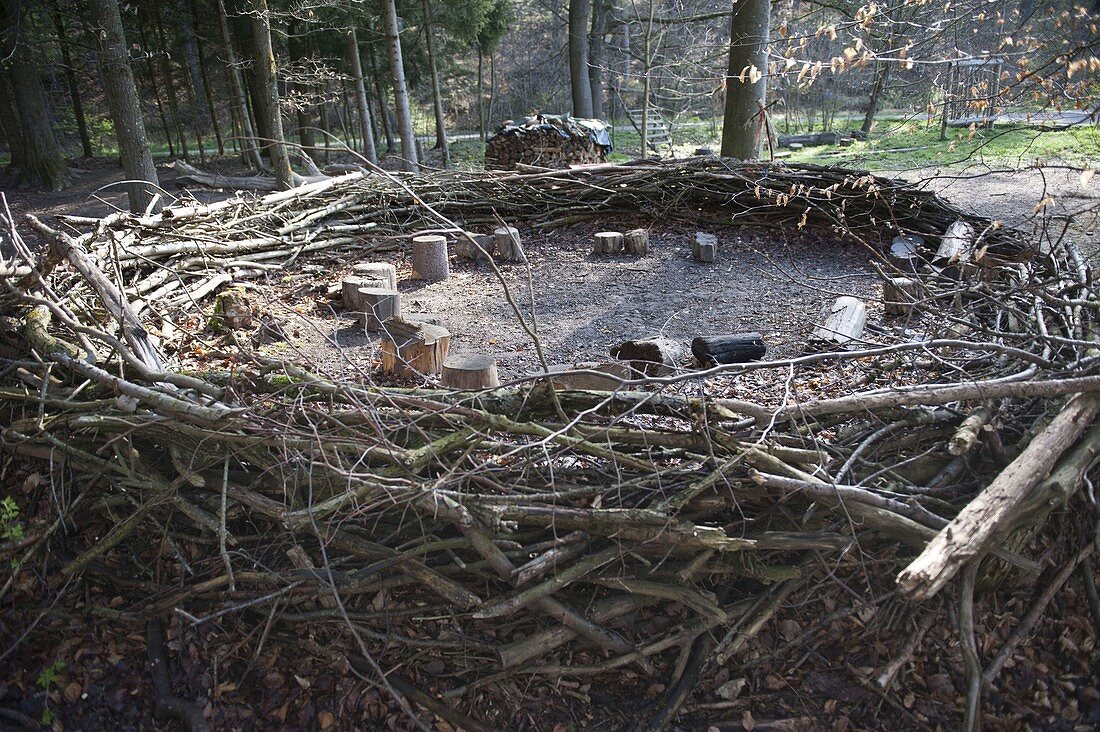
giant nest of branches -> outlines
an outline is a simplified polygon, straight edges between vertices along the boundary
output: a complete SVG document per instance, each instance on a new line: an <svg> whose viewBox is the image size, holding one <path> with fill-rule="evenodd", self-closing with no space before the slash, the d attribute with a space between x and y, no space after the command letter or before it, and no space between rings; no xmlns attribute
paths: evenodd
<svg viewBox="0 0 1100 732"><path fill-rule="evenodd" d="M743 656L755 635L832 587L838 600L785 636L770 657L793 671L805 661L797 645L843 618L858 617L866 638L887 638L888 658L866 678L885 694L919 651L907 629L951 623L961 637L967 721L1052 599L1096 548L1097 515L1089 475L1097 456L1100 360L1096 345L1097 287L1074 249L961 212L929 192L859 171L704 159L521 174L443 174L412 178L355 173L268 195L78 222L83 233L65 234L39 221L6 223L19 255L0 271L0 419L3 450L48 474L54 521L0 547L6 560L41 568L62 602L85 603L85 582L114 584L92 613L117 624L152 623L151 652L160 653L158 623L170 619L184 636L210 630L296 645L302 654L334 658L368 681L418 726L478 730L512 726L517 700L534 689L568 707L601 693L620 700L622 723L657 730L731 703L730 667L760 662ZM904 275L917 283L907 326L848 349L624 381L616 391L558 391L537 376L479 392L446 391L434 383L336 382L306 364L240 352L233 370L195 370L165 356L166 325L187 308L209 308L218 288L298 266L320 250L361 249L423 230L458 232L489 224L552 227L628 214L694 223L796 228L864 241L871 251L898 233L923 236L930 263ZM984 586L1037 599L1007 643L977 653L972 599ZM755 401L695 387L716 376L769 378L780 396ZM942 234L962 219L976 236L956 262L930 262ZM162 682L157 708L198 730L210 721ZM806 381L857 366L843 394L814 395ZM48 250L33 254L18 233L30 225L47 236ZM883 277L900 275L887 258L874 253ZM360 716L346 726L380 723Z"/></svg>

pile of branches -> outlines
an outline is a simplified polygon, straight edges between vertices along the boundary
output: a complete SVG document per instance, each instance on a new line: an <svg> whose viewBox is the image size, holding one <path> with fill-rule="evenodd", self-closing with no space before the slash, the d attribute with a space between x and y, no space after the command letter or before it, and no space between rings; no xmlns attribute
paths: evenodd
<svg viewBox="0 0 1100 732"><path fill-rule="evenodd" d="M612 148L606 125L602 121L591 119L575 119L569 116L547 115L535 115L518 124L506 122L486 141L485 164L486 169L515 170L519 164L544 168L567 168L572 165L587 165L605 163Z"/></svg>
<svg viewBox="0 0 1100 732"><path fill-rule="evenodd" d="M55 520L0 548L19 568L64 555L46 576L57 592L80 593L78 578L115 584L102 616L127 623L172 615L190 629L240 622L301 644L303 653L333 653L306 641L320 633L414 718L424 709L458 727L475 730L509 725L507 706L486 702L512 685L596 677L627 685L620 673L664 683L661 693L635 712L639 729L665 729L689 701L712 696L722 668L795 599L806 597L839 567L859 568L869 556L911 601L933 597L958 577L959 613L951 615L963 639L969 718L1028 628L983 666L973 649L973 595L979 573L1000 572L1046 588L1032 625L1055 592L1096 549L1095 508L1079 493L1100 447L1100 357L1094 344L1099 293L1078 253L1067 245L1020 262L994 257L993 250L1020 254L1025 237L970 216L984 251L965 266L905 273L921 285L912 322L857 349L624 382L616 392L559 392L537 377L474 393L332 380L311 365L241 352L234 371L194 373L171 363L148 335L155 303L166 318L169 281L199 304L221 274L234 278L371 234L383 245L424 227L460 230L497 216L543 226L635 208L682 219L845 227L855 237L876 227L934 236L961 215L931 195L858 172L697 162L545 175L385 182L350 176L274 196L168 210L154 217L114 216L76 238L38 223L51 248L35 258L9 221L9 236L22 254L0 278L0 437L4 451L49 471ZM1046 568L1027 553L1028 540L1052 512L1073 502L1088 522L1059 536L1058 566ZM764 373L787 385L785 398L769 403L703 392L701 380ZM866 385L843 395L815 396L798 385L804 376L857 366ZM897 648L900 669L916 648Z"/></svg>

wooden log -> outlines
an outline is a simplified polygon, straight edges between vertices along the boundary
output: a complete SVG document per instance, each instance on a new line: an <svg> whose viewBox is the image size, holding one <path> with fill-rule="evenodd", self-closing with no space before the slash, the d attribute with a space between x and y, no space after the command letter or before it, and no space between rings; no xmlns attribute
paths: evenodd
<svg viewBox="0 0 1100 732"><path fill-rule="evenodd" d="M971 225L965 221L959 220L950 225L942 237L934 259L934 263L943 266L959 263L964 264L970 261L972 257L976 233Z"/></svg>
<svg viewBox="0 0 1100 732"><path fill-rule="evenodd" d="M455 255L461 258L473 260L479 262L485 262L491 259L495 246L495 236L491 234L479 234L472 232L466 232L466 234L458 236L454 247Z"/></svg>
<svg viewBox="0 0 1100 732"><path fill-rule="evenodd" d="M883 299L885 314L895 316L908 315L914 311L919 295L920 284L916 279L898 277L885 280L883 284Z"/></svg>
<svg viewBox="0 0 1100 732"><path fill-rule="evenodd" d="M624 248L627 253L641 255L647 254L649 250L649 237L648 230L639 228L627 231L624 236Z"/></svg>
<svg viewBox="0 0 1100 732"><path fill-rule="evenodd" d="M592 254L615 254L621 252L623 247L624 236L621 232L606 231L596 233L594 236Z"/></svg>
<svg viewBox="0 0 1100 732"><path fill-rule="evenodd" d="M476 390L497 387L499 383L496 358L491 356L472 354L470 355L449 355L443 363L441 383L444 387L463 390Z"/></svg>
<svg viewBox="0 0 1100 732"><path fill-rule="evenodd" d="M513 262L526 262L526 257L522 247L521 239L517 228L509 226L497 228L494 232L496 249L502 259Z"/></svg>
<svg viewBox="0 0 1100 732"><path fill-rule="evenodd" d="M382 327L383 339L381 345L382 365L384 372L408 377L416 373L428 375L440 373L444 362L448 354L450 342L450 332L441 326L410 322L398 317L386 321Z"/></svg>
<svg viewBox="0 0 1100 732"><path fill-rule="evenodd" d="M905 233L894 238L889 251L888 259L893 266L907 274L914 273L919 270L924 260L921 251L925 243L922 237Z"/></svg>
<svg viewBox="0 0 1100 732"><path fill-rule="evenodd" d="M442 325L442 321L440 317L436 315L428 313L403 313L399 316L408 323L417 324Z"/></svg>
<svg viewBox="0 0 1100 732"><path fill-rule="evenodd" d="M866 321L866 306L861 300L848 296L842 296L824 309L817 325L809 337L811 344L828 346L837 345L845 346L861 337Z"/></svg>
<svg viewBox="0 0 1100 732"><path fill-rule="evenodd" d="M445 281L449 276L449 265L447 245L447 237L439 235L423 235L412 238L412 253L411 258L414 278L432 282Z"/></svg>
<svg viewBox="0 0 1100 732"><path fill-rule="evenodd" d="M654 337L644 339L628 340L610 349L611 357L627 362L632 369L648 376L662 376L675 372L686 351L681 344L663 337Z"/></svg>
<svg viewBox="0 0 1100 732"><path fill-rule="evenodd" d="M1077 394L1006 468L958 513L927 545L923 551L897 578L897 584L904 594L918 602L932 597L965 566L994 548L997 542L1038 506L1045 505L1044 497L1034 495L1036 486L1048 476L1061 456L1075 443L1100 412L1100 394Z"/></svg>
<svg viewBox="0 0 1100 732"><path fill-rule="evenodd" d="M365 287L359 290L358 294L362 309L362 322L366 332L376 332L382 329L384 323L401 315L399 291L386 288Z"/></svg>
<svg viewBox="0 0 1100 732"><path fill-rule="evenodd" d="M703 367L721 364L739 363L763 358L767 350L760 333L747 332L734 334L695 337L691 343L691 352Z"/></svg>
<svg viewBox="0 0 1100 732"><path fill-rule="evenodd" d="M364 308L359 293L359 289L368 288L396 289L396 286L390 287L389 283L383 280L359 276L351 276L343 279L341 283L341 296L345 309L352 312L363 312Z"/></svg>
<svg viewBox="0 0 1100 732"><path fill-rule="evenodd" d="M582 362L573 364L558 364L549 366L550 381L556 390L613 391L621 388L623 380L629 380L637 377L626 364L618 363ZM566 373L573 371L584 371L590 373Z"/></svg>
<svg viewBox="0 0 1100 732"><path fill-rule="evenodd" d="M354 265L352 269L353 276L357 276L369 280L377 280L383 282L386 289L397 289L397 275L396 268L393 264L380 262L372 262L370 263L362 263Z"/></svg>
<svg viewBox="0 0 1100 732"><path fill-rule="evenodd" d="M717 243L717 237L713 234L702 232L696 232L693 244L693 258L698 262L709 263L714 261Z"/></svg>

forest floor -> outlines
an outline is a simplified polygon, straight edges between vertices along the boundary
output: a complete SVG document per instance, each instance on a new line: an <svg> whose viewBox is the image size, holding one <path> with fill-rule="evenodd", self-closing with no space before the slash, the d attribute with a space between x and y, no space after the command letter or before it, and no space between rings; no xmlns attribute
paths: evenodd
<svg viewBox="0 0 1100 732"><path fill-rule="evenodd" d="M680 339L699 333L763 330L775 356L794 355L821 304L838 294L876 295L869 251L862 246L802 236L721 229L718 256L710 266L689 260L691 232L640 213L637 220L587 224L545 234L522 231L531 267L506 266L503 278L525 309L533 302L551 361L605 360L608 348L623 339L657 333ZM687 707L679 728L692 730L949 729L958 727L965 684L956 635L950 627L930 627L913 661L886 692L870 681L871 673L894 658L904 637L867 638L861 631L866 621L849 592L888 593L892 577L875 577L872 567L863 588L830 582L799 606L788 608L721 672L718 692ZM184 635L168 628L168 647L177 695L198 700L218 729L408 729L384 696L331 659L343 643L321 629L307 641L328 650L303 658L301 640L230 624ZM23 608L41 607L39 578L27 571L14 592L16 601L0 610L0 654L13 645L13 631L33 625L34 630L10 657L0 657L0 729L21 724L60 729L168 729L153 723L144 633L71 608L48 607L42 616L25 616ZM1009 666L985 703L988 730L1050 729L1082 732L1100 727L1100 654L1084 591L1075 580L1052 603L1025 649ZM284 321L291 340L275 348L298 349L334 373L352 378L372 363L374 349L353 320L324 295L357 260L305 262L263 293L265 307ZM504 379L531 372L538 360L503 298L500 284L487 266L462 263L445 283L402 283L407 311L436 312L455 335L453 349L499 352ZM639 708L665 691L629 668L618 674L574 681L515 683L512 730L616 729L628 723ZM1042 201L1067 216L1097 204L1099 180L1083 186L1076 170L1002 172L910 170L959 206L1012 223L1027 222ZM122 193L101 187L122 177L112 166L89 166L74 188L58 194L8 189L7 201L18 213L103 215L122 203ZM997 648L1031 605L1018 599L1006 604L992 588L981 603L977 627L980 653ZM644 257L590 255L592 232L649 224L654 252ZM40 488L42 476L6 462L0 476L4 493L23 497ZM1097 221L1078 215L1067 235L1095 247ZM410 271L404 252L375 256ZM175 175L162 167L162 184L170 189ZM202 201L226 194L195 191ZM629 622L662 622L641 615ZM452 729L437 718L436 729Z"/></svg>

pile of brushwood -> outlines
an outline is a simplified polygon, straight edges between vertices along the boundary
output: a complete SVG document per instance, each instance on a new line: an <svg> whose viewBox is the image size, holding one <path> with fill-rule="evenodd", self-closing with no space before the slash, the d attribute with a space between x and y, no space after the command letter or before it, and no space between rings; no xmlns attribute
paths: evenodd
<svg viewBox="0 0 1100 732"><path fill-rule="evenodd" d="M263 197L169 208L160 214L62 222L85 233L65 233L38 221L6 223L6 234L22 256L0 263L0 436L5 453L41 465L52 522L27 527L25 539L0 545L0 556L20 573L35 568L59 604L104 601L88 611L124 626L172 618L187 635L212 627L300 644L301 653L339 655L413 717L470 730L509 727L516 695L539 684L573 702L580 682L599 681L641 729L661 729L710 701L729 699L730 669L758 633L829 586L843 587L838 604L805 628L806 637L838 618L857 615L869 638L885 639L892 659L868 678L885 694L920 648L906 641L908 623L953 624L961 635L967 724L976 723L983 695L1078 566L1090 584L1098 518L1089 480L1099 447L1100 355L1096 348L1097 286L1074 249L961 213L927 191L853 170L749 164L710 159L525 175L471 174L402 179L354 174ZM232 371L198 371L164 355L187 311L208 309L218 288L294 267L320 249L393 247L418 230L453 231L499 222L544 228L627 213L666 219L808 229L877 243L885 234L919 233L933 248L948 225L966 219L978 235L967 262L903 273L920 285L910 321L852 349L625 382L614 392L557 392L537 376L484 392L446 392L427 379L420 385L332 381L311 365L240 351ZM989 577L1004 591L1038 598L1006 645L978 653L974 640L974 595ZM711 378L771 375L781 396L757 401L701 388ZM807 382L836 371L854 374L845 393L815 394ZM172 698L161 707L198 729L205 723L191 704ZM31 225L49 238L48 251L32 255L18 231ZM106 583L110 592L88 595L84 587ZM1040 534L1052 513L1061 529ZM946 590L952 602L922 602Z"/></svg>

